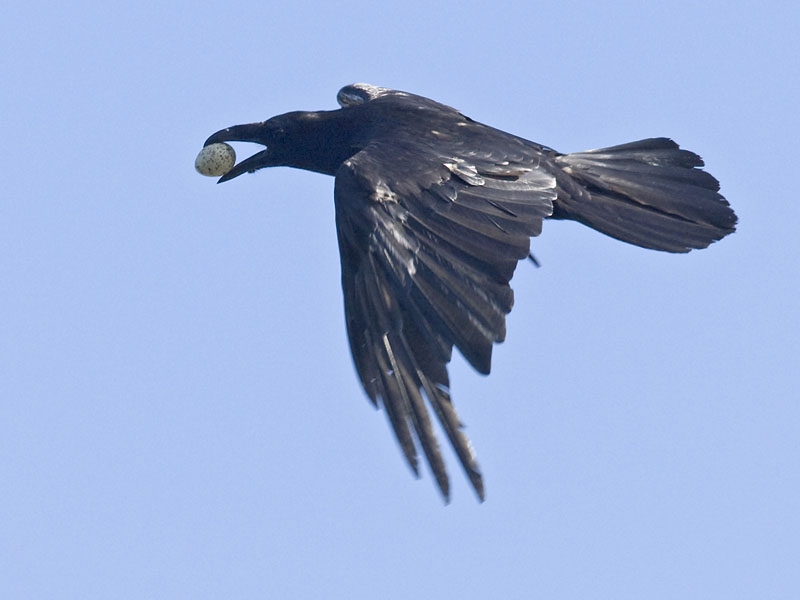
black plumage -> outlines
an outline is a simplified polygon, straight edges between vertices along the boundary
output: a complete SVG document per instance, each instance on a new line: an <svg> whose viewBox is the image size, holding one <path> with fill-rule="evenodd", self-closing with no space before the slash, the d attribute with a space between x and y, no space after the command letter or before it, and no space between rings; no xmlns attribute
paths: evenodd
<svg viewBox="0 0 800 600"><path fill-rule="evenodd" d="M529 256L530 237L541 233L543 218L573 219L618 239L647 248L682 253L705 247L735 230L736 216L720 193L717 180L701 169L703 160L666 138L655 138L593 151L565 154L474 121L448 106L412 94L359 83L344 87L338 94L340 110L286 113L263 122L229 127L210 136L205 144L233 141L253 142L267 146L220 177L220 183L267 166L288 166L335 176L334 196L347 332L357 372L370 401L383 406L411 468L418 474L417 443L423 450L445 499L449 498L449 481L425 401L434 411L480 499L484 499L483 477L450 398L447 365L454 345L479 373L490 373L492 346L505 340L505 318L514 303L509 283L518 261Z"/></svg>

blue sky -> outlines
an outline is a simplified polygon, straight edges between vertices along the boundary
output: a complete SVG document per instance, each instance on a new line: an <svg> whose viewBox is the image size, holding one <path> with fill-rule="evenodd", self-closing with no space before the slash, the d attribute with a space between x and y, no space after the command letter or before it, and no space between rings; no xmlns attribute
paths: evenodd
<svg viewBox="0 0 800 600"><path fill-rule="evenodd" d="M798 9L790 3L508 2L355 2L344 3L129 3L17 3L0 22L3 192L0 207L0 594L5 598L614 598L800 598L800 455L797 149L799 68ZM495 349L492 376L479 377L458 356L451 365L452 393L484 470L488 500L478 504L450 453L453 502L444 507L428 472L417 482L404 464L383 413L372 410L354 375L344 330L330 178L286 169L263 171L219 186L193 172L193 159L207 135L223 127L293 110L334 108L337 89L356 80L407 90L440 100L481 121L568 152L664 135L701 154L741 219L737 233L704 251L674 257L627 246L572 223L548 223L532 247L543 268L520 264L513 281L517 296L506 342Z"/></svg>

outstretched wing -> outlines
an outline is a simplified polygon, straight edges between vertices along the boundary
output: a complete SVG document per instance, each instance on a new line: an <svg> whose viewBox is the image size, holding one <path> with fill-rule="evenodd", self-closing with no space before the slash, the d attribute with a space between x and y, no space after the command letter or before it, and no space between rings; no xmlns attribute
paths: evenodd
<svg viewBox="0 0 800 600"><path fill-rule="evenodd" d="M529 238L540 233L543 218L551 214L556 192L555 177L538 166L537 150L508 157L507 151L462 152L457 144L427 143L422 135L395 135L378 138L343 164L336 174L335 201L347 330L355 365L366 392L374 404L382 403L411 468L418 474L416 438L429 463L445 499L449 499L449 481L425 402L426 397L452 444L479 498L484 498L482 477L475 456L452 404L446 367L454 344L478 372L489 373L492 345L505 338L505 315L512 309L513 293L508 283L518 261L529 254ZM427 135L442 136L447 133L431 130Z"/></svg>

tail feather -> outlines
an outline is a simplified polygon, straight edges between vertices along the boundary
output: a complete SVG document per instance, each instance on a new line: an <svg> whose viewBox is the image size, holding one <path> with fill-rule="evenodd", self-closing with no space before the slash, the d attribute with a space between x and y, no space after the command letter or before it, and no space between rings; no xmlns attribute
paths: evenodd
<svg viewBox="0 0 800 600"><path fill-rule="evenodd" d="M713 176L700 169L704 163L698 155L683 149L667 138L653 138L607 148L558 156L556 160L571 180L560 182L560 193L554 207L553 218L576 220L617 239L647 248L672 252L684 252L705 247L734 231L737 219L725 198L719 192L719 183Z"/></svg>

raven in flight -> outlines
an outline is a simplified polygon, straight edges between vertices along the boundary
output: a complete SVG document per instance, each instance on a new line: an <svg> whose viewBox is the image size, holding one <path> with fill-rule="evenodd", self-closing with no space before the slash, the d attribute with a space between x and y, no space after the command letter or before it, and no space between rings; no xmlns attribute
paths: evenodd
<svg viewBox="0 0 800 600"><path fill-rule="evenodd" d="M449 498L449 480L425 400L440 422L480 500L485 496L480 468L451 401L447 368L454 345L482 375L490 372L492 347L506 338L505 318L514 303L509 281L519 260L529 257L530 237L540 234L544 218L575 220L621 241L671 253L704 248L734 231L738 218L720 193L718 180L703 170L701 158L666 138L653 138L597 150L566 154L482 124L445 105L417 95L366 84L352 84L338 91L339 110L286 113L262 122L229 127L211 135L204 146L232 141L259 143L267 148L231 167L218 182L266 167L287 166L335 176L334 198L347 333L356 369L371 403L382 405L411 468L418 475L417 443L422 449L446 502Z"/></svg>

